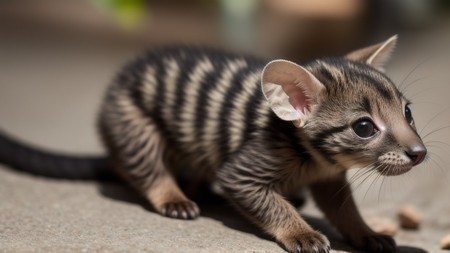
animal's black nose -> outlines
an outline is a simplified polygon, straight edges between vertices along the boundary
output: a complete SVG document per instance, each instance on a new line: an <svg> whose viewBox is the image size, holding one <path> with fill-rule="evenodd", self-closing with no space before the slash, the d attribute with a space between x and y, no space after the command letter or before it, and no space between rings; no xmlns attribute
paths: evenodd
<svg viewBox="0 0 450 253"><path fill-rule="evenodd" d="M422 145L415 145L411 147L406 151L406 155L410 158L413 164L413 166L420 164L424 159L427 153L427 151L424 145L420 144Z"/></svg>

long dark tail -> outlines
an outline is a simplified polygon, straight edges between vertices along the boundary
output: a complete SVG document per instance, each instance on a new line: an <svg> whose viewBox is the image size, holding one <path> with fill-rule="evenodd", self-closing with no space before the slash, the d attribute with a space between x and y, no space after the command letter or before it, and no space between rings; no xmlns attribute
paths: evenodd
<svg viewBox="0 0 450 253"><path fill-rule="evenodd" d="M75 179L82 180L110 178L112 174L109 168L109 162L107 157L73 156L58 154L41 150L37 148L24 144L8 136L4 132L0 131L0 163L8 166L16 170L46 177L66 179Z"/></svg>

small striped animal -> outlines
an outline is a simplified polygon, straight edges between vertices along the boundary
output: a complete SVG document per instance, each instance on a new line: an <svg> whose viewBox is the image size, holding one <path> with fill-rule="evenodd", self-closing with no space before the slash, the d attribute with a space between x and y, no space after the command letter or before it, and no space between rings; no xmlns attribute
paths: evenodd
<svg viewBox="0 0 450 253"><path fill-rule="evenodd" d="M124 68L107 90L99 119L100 134L109 154L107 158L72 157L53 154L29 147L3 135L0 139L0 161L15 168L47 176L73 178L88 178L98 176L110 167L146 197L158 213L165 216L182 219L195 219L201 214L198 206L186 196L177 184L177 177L186 177L194 184L207 183L214 186L246 216L275 238L288 252L330 252L330 244L326 237L309 226L285 197L308 186L318 206L334 226L356 247L372 252L395 252L395 242L391 237L373 232L362 219L352 198L350 187L346 179L346 171L350 168L368 169L387 176L403 174L424 160L426 149L416 131L408 101L382 71L398 39L394 36L382 43L358 50L341 57L318 59L302 66L286 60L265 61L203 48L177 47L148 52Z"/></svg>

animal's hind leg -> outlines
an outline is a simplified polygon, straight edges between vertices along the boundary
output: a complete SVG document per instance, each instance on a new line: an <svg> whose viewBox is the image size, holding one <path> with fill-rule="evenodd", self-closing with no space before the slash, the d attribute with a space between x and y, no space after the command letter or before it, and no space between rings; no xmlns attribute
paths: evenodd
<svg viewBox="0 0 450 253"><path fill-rule="evenodd" d="M108 112L109 107L103 112L100 121L100 125L104 139L113 157L118 173L122 175L133 186L139 189L144 196L148 199L156 210L163 215L174 218L187 219L192 219L198 217L199 213L199 209L196 204L188 199L176 183L171 173L167 168L164 162L163 157L167 147L165 140L152 118L145 115L137 108L131 104L125 104L122 99L121 106L114 108L114 113Z"/></svg>

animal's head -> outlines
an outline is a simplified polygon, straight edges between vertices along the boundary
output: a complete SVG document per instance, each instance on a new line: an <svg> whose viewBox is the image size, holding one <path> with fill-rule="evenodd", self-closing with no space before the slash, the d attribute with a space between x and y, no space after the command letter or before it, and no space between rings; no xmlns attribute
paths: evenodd
<svg viewBox="0 0 450 253"><path fill-rule="evenodd" d="M404 173L423 161L426 154L426 149L421 139L417 133L409 102L383 72L383 66L388 59L396 43L396 35L385 42L355 51L341 58L328 58L316 60L302 67L294 63L283 60L276 60L267 64L262 73L262 90L272 110L280 119L293 122L306 137L305 143L321 153L323 159L331 163L342 165L347 168L354 167L369 167L377 170L384 175L396 175Z"/></svg>

